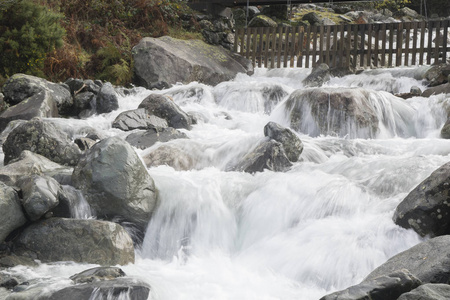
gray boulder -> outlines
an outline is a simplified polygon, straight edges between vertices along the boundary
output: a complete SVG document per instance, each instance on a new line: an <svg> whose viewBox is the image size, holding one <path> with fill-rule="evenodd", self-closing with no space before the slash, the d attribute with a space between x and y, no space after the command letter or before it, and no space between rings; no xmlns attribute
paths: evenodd
<svg viewBox="0 0 450 300"><path fill-rule="evenodd" d="M258 15L254 17L253 17L248 24L248 27L270 27L275 28L277 27L277 23L272 19L269 17L265 15Z"/></svg>
<svg viewBox="0 0 450 300"><path fill-rule="evenodd" d="M450 283L450 265L448 260L450 256L450 236L440 236L421 243L407 250L396 255L370 273L364 281L368 281L380 276L388 274L400 269L407 269L412 274L424 283Z"/></svg>
<svg viewBox="0 0 450 300"><path fill-rule="evenodd" d="M83 112L83 111L92 109L92 103L96 103L96 96L94 93L90 92L83 92L74 96L74 100L73 115L78 115Z"/></svg>
<svg viewBox="0 0 450 300"><path fill-rule="evenodd" d="M307 87L319 87L330 80L331 79L330 74L330 70L327 64L323 63L311 70L311 74L306 77L303 81L303 84Z"/></svg>
<svg viewBox="0 0 450 300"><path fill-rule="evenodd" d="M253 69L251 61L241 57L221 47L209 45L199 40L180 40L166 36L159 38L144 38L132 50L135 65L134 72L134 84L150 88L156 84L167 86L180 82L185 83L196 81L210 85L216 85L221 82L231 80L239 73L252 73Z"/></svg>
<svg viewBox="0 0 450 300"><path fill-rule="evenodd" d="M154 167L162 165L167 165L179 171L194 169L196 161L194 156L183 149L172 144L163 144L156 149L142 157L147 167Z"/></svg>
<svg viewBox="0 0 450 300"><path fill-rule="evenodd" d="M14 230L20 227L25 224L26 220L21 207L20 200L16 191L2 182L0 182L0 243L2 243L9 234Z"/></svg>
<svg viewBox="0 0 450 300"><path fill-rule="evenodd" d="M166 120L169 126L177 129L182 128L190 130L191 126L191 118L171 99L167 96L158 94L151 94L142 101L138 107L139 108L144 108L149 115L153 115Z"/></svg>
<svg viewBox="0 0 450 300"><path fill-rule="evenodd" d="M141 149L145 149L150 147L154 145L155 143L160 142L167 142L174 139L184 139L188 138L187 135L173 128L169 127L170 128L164 128L160 130L152 129L148 130L144 132L138 132L132 133L126 137L126 141L133 146Z"/></svg>
<svg viewBox="0 0 450 300"><path fill-rule="evenodd" d="M324 135L332 135L371 138L375 137L378 132L378 118L374 107L371 105L369 92L360 88L343 88L339 89L329 88L314 88L316 89L297 90L292 93L286 101L284 105L286 112L290 117L290 128L313 136Z"/></svg>
<svg viewBox="0 0 450 300"><path fill-rule="evenodd" d="M450 94L450 83L446 83L437 86L431 87L427 89L423 92L421 96L425 97L429 97L433 95L444 94Z"/></svg>
<svg viewBox="0 0 450 300"><path fill-rule="evenodd" d="M4 163L7 164L13 159L19 157L23 150L28 150L41 155L55 162L60 164L73 166L78 163L81 153L78 147L69 138L66 133L56 127L52 122L36 118L17 126L8 136L6 140L2 145L5 156Z"/></svg>
<svg viewBox="0 0 450 300"><path fill-rule="evenodd" d="M9 78L3 86L3 92L5 96L5 101L11 105L15 105L32 97L38 94L47 94L56 105L60 114L65 115L69 114L73 104L73 100L69 91L61 85L53 83L41 78L29 75L21 74L15 74Z"/></svg>
<svg viewBox="0 0 450 300"><path fill-rule="evenodd" d="M407 293L402 294L397 300L446 300L450 299L450 285L446 284L424 284L413 290Z"/></svg>
<svg viewBox="0 0 450 300"><path fill-rule="evenodd" d="M250 173L261 172L265 169L271 170L276 172L285 171L293 165L288 159L282 144L278 142L273 140L261 142L257 147L246 155L244 157L232 170Z"/></svg>
<svg viewBox="0 0 450 300"><path fill-rule="evenodd" d="M440 132L441 138L448 139L450 139L450 119L449 117ZM449 87L450 89L450 85L449 83Z"/></svg>
<svg viewBox="0 0 450 300"><path fill-rule="evenodd" d="M155 129L159 130L163 128L167 128L168 124L166 120L161 118L154 115L149 114L145 108L140 108L135 110L126 111L119 114L113 122L112 127L115 128L120 129L124 131L128 131L136 129L141 129L145 130L150 129Z"/></svg>
<svg viewBox="0 0 450 300"><path fill-rule="evenodd" d="M150 290L150 286L146 283L137 279L127 278L119 278L114 280L102 281L85 284L71 286L55 292L46 298L48 300L62 300L60 299L69 300L92 299L116 299L139 300L148 299Z"/></svg>
<svg viewBox="0 0 450 300"><path fill-rule="evenodd" d="M447 82L447 73L444 72L445 69L448 68L448 64L438 64L431 66L429 70L424 74L424 79L428 81L429 82L429 86L432 87L440 85Z"/></svg>
<svg viewBox="0 0 450 300"><path fill-rule="evenodd" d="M97 216L109 219L118 218L123 219L135 225L141 232L145 232L146 227L157 201L156 194L156 189L153 181L146 168L134 150L128 143L117 137L110 137L99 142L86 152L83 158L75 168L72 176L72 180L75 187L83 191L86 199L95 212Z"/></svg>
<svg viewBox="0 0 450 300"><path fill-rule="evenodd" d="M96 100L96 111L98 114L107 113L111 112L118 109L119 108L117 95L111 83L108 82L103 85L98 93Z"/></svg>
<svg viewBox="0 0 450 300"><path fill-rule="evenodd" d="M40 155L27 150L24 150L19 156L19 157L9 162L9 164L0 168L0 180L11 186L16 185L17 180L24 176L27 176L35 174L40 175L47 175L52 177L64 173L71 172L73 171L69 168L56 163Z"/></svg>
<svg viewBox="0 0 450 300"><path fill-rule="evenodd" d="M46 176L34 175L29 176L24 176L18 180L17 184L22 193L22 204L27 215L31 221L35 221L39 219L52 209L58 206L59 202L59 196L61 198L62 190L59 184L55 179Z"/></svg>
<svg viewBox="0 0 450 300"><path fill-rule="evenodd" d="M410 291L421 285L421 281L418 279L407 270L399 270L388 275L384 275L370 280L364 281L358 285L352 286L344 290L340 291L324 296L319 300L396 300L402 294Z"/></svg>
<svg viewBox="0 0 450 300"><path fill-rule="evenodd" d="M320 25L321 21L320 17L317 13L313 12L311 12L306 14L302 17L303 22L304 21L308 21L310 25Z"/></svg>
<svg viewBox="0 0 450 300"><path fill-rule="evenodd" d="M450 176L450 163L447 163L436 170L427 178L412 190L397 207L394 214L393 219L396 224L405 228L411 228L422 236L430 235L435 236L450 234L450 200L448 197L450 190L449 184Z"/></svg>
<svg viewBox="0 0 450 300"><path fill-rule="evenodd" d="M22 266L38 267L38 263L33 259L29 257L24 256L20 256L13 254L9 255L3 256L0 257L0 268L10 268L21 265Z"/></svg>
<svg viewBox="0 0 450 300"><path fill-rule="evenodd" d="M299 157L303 150L303 145L299 137L293 132L291 130L273 122L269 122L264 128L264 135L282 144L288 158L292 162L297 162Z"/></svg>
<svg viewBox="0 0 450 300"><path fill-rule="evenodd" d="M41 260L42 262L73 261L81 263L87 263L105 265L124 265L130 263L134 263L134 249L132 239L125 230L118 224L106 221L57 218L51 218L46 220L35 223L26 228L14 242L14 253L31 257Z"/></svg>
<svg viewBox="0 0 450 300"><path fill-rule="evenodd" d="M110 280L125 276L126 275L123 270L117 267L95 267L74 275L69 278L76 284L84 283L97 282L99 281Z"/></svg>

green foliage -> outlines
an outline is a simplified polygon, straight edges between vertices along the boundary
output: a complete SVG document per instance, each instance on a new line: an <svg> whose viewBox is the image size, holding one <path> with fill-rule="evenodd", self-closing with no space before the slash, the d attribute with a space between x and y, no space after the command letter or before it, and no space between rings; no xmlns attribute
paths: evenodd
<svg viewBox="0 0 450 300"><path fill-rule="evenodd" d="M62 15L53 12L43 6L34 3L30 0L9 0L2 3L0 7L0 54L0 75L5 76L9 76L15 73L24 73L36 75L42 75L42 71L46 55L62 45L65 31L59 24Z"/></svg>
<svg viewBox="0 0 450 300"><path fill-rule="evenodd" d="M380 9L388 9L393 12L397 12L397 11L411 3L411 0L384 0L383 2L379 2L375 3L375 8Z"/></svg>
<svg viewBox="0 0 450 300"><path fill-rule="evenodd" d="M440 16L444 17L448 17L450 14L450 9L449 0L427 0L426 3L428 17L429 16L433 14L437 14ZM425 15L425 11L424 1L418 0L411 0L409 4L407 6L419 12L421 11L421 4L422 6L422 14Z"/></svg>

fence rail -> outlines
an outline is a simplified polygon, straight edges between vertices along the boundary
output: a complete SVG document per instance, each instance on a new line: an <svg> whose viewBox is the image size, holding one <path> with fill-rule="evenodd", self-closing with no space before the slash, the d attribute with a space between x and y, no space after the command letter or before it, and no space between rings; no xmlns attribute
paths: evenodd
<svg viewBox="0 0 450 300"><path fill-rule="evenodd" d="M350 24L300 27L256 28L238 29L235 34L235 40L234 51L252 60L254 66L271 68L292 67L313 67L321 63L326 63L331 67L366 67L386 67L420 65L428 65L441 61L446 63L450 50L449 39L450 20L440 20L438 21L431 21L379 24Z"/></svg>

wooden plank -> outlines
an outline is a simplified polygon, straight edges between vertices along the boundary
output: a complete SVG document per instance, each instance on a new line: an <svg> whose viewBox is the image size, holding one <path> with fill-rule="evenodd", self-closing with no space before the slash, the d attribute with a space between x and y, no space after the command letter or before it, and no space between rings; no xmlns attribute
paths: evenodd
<svg viewBox="0 0 450 300"><path fill-rule="evenodd" d="M245 29L242 29L241 34L241 39L240 37L241 43L240 53L243 57L244 56L245 50Z"/></svg>
<svg viewBox="0 0 450 300"><path fill-rule="evenodd" d="M372 36L373 28L373 24L368 24L368 32L367 37L368 41L367 48L367 59L366 61L367 67L371 67L372 46L372 42L373 34Z"/></svg>
<svg viewBox="0 0 450 300"><path fill-rule="evenodd" d="M250 33L252 29L253 28L247 28L246 31L246 53L245 57L248 59L249 59L251 50L251 44L250 46L251 37L251 33Z"/></svg>
<svg viewBox="0 0 450 300"><path fill-rule="evenodd" d="M443 29L443 42L444 40L443 47L443 56L442 58L443 62L447 62L447 51L449 50L448 47L448 42L446 42L448 38L448 28L450 24L450 21L448 20L444 20L442 25Z"/></svg>
<svg viewBox="0 0 450 300"><path fill-rule="evenodd" d="M345 65L344 55L345 51L344 52L345 38L345 28L344 24L341 24L340 27L340 40L339 53L340 63L340 67L344 67Z"/></svg>
<svg viewBox="0 0 450 300"><path fill-rule="evenodd" d="M317 46L317 39L318 37L317 28L318 30L317 26L312 26L312 30L313 46L311 57L312 57L312 67L314 68L316 65Z"/></svg>
<svg viewBox="0 0 450 300"><path fill-rule="evenodd" d="M374 24L374 29L375 41L373 57L374 57L374 67L378 67L378 63L379 47L380 28L380 25L378 24Z"/></svg>
<svg viewBox="0 0 450 300"><path fill-rule="evenodd" d="M337 67L337 62L338 44L338 29L339 29L338 25L336 25L332 27L333 29L333 44L331 48L333 49L332 55L331 66L333 68Z"/></svg>
<svg viewBox="0 0 450 300"><path fill-rule="evenodd" d="M305 62L305 67L308 68L309 68L309 61L310 53L310 49L311 43L310 45L311 37L311 26L308 26L307 29L306 37L305 52L305 57L306 55Z"/></svg>
<svg viewBox="0 0 450 300"><path fill-rule="evenodd" d="M384 22L381 27L382 40L381 41L382 45L381 56L381 67L386 67L386 55L387 37L387 26Z"/></svg>
<svg viewBox="0 0 450 300"><path fill-rule="evenodd" d="M365 36L366 24L360 24L359 27L359 34L361 37L360 48L359 52L360 56L360 67L364 67L364 62L365 62L364 58L365 42Z"/></svg>
<svg viewBox="0 0 450 300"><path fill-rule="evenodd" d="M393 48L394 27L394 26L393 22L392 24L391 22L389 25L389 39L388 56L388 67L392 67L394 49Z"/></svg>
<svg viewBox="0 0 450 300"><path fill-rule="evenodd" d="M256 66L256 59L257 53L256 55L257 45L257 28L251 28L251 30L250 32L252 36L251 35L251 40L252 58L252 63L255 68Z"/></svg>
<svg viewBox="0 0 450 300"><path fill-rule="evenodd" d="M403 23L399 23L397 28L396 35L397 33L396 48L396 60L395 64L397 67L401 65L402 50L403 46L402 40L403 36Z"/></svg>
<svg viewBox="0 0 450 300"><path fill-rule="evenodd" d="M235 42L233 48L233 50L236 54L238 52L239 36L240 29L237 29L235 32L235 38L234 36Z"/></svg>
<svg viewBox="0 0 450 300"><path fill-rule="evenodd" d="M330 66L330 53L331 43L332 25L331 27L330 25L326 27L326 38L325 55L325 61L328 66Z"/></svg>
<svg viewBox="0 0 450 300"><path fill-rule="evenodd" d="M344 67L348 68L350 65L350 57L351 45L352 25L348 25L347 30L346 53L346 59Z"/></svg>
<svg viewBox="0 0 450 300"><path fill-rule="evenodd" d="M271 29L267 27L263 29L264 35L264 46L265 44L264 53L264 67L267 68L268 68L268 62L270 43L271 38L270 40L271 35L270 31Z"/></svg>
<svg viewBox="0 0 450 300"><path fill-rule="evenodd" d="M421 27L421 31L420 35L421 37L420 41L419 54L419 64L422 65L423 65L424 59L424 46L425 40L424 42L425 34L426 22L424 21L422 21L420 25Z"/></svg>
<svg viewBox="0 0 450 300"><path fill-rule="evenodd" d="M413 22L412 25L413 31L412 35L413 39L412 43L413 41L411 56L412 54L411 64L412 66L416 65L417 48L417 44L418 26L419 23L417 22Z"/></svg>
<svg viewBox="0 0 450 300"><path fill-rule="evenodd" d="M324 40L325 31L325 27L323 24L321 27L320 25L319 36L319 55L318 64L320 64L322 63L324 58L323 56Z"/></svg>
<svg viewBox="0 0 450 300"><path fill-rule="evenodd" d="M405 51L404 66L409 66L409 59L410 41L410 32L411 24L412 23L408 22L404 24L405 30Z"/></svg>
<svg viewBox="0 0 450 300"><path fill-rule="evenodd" d="M432 41L433 23L434 23L433 21L429 21L427 24L428 32L428 38L427 55L427 64L429 65L431 64L432 50Z"/></svg>
<svg viewBox="0 0 450 300"><path fill-rule="evenodd" d="M353 46L354 47L353 50L354 55L353 58L353 62L352 64L354 69L355 69L357 65L358 49L358 28L359 30L358 24L352 26L353 28L353 32L354 38L353 43L354 41Z"/></svg>
<svg viewBox="0 0 450 300"><path fill-rule="evenodd" d="M435 32L436 32L434 41L435 41L434 45L435 49L434 58L434 63L438 63L439 61L439 49L441 41L440 24L439 20L438 22L435 22Z"/></svg>
<svg viewBox="0 0 450 300"><path fill-rule="evenodd" d="M276 50L277 32L277 28L273 28L272 35L271 52L271 64L270 62L271 68L275 68L275 54Z"/></svg>
<svg viewBox="0 0 450 300"><path fill-rule="evenodd" d="M294 67L295 55L296 55L297 43L297 35L299 28L298 26L292 28L292 35L290 49L290 54L289 52L290 60L289 65L291 68Z"/></svg>
<svg viewBox="0 0 450 300"><path fill-rule="evenodd" d="M258 28L258 50L259 48L258 55L258 67L261 68L262 66L263 61L264 57L263 47L264 43L263 42L264 33L264 29L265 28L262 27Z"/></svg>
<svg viewBox="0 0 450 300"><path fill-rule="evenodd" d="M292 39L292 29L291 27L287 27L286 30L284 48L284 56L283 67L286 68L288 63L288 55L290 52L290 42Z"/></svg>
<svg viewBox="0 0 450 300"><path fill-rule="evenodd" d="M297 58L297 67L303 67L303 52L305 47L304 46L304 26L300 33L299 32L298 47L299 47L297 53L298 53Z"/></svg>
<svg viewBox="0 0 450 300"><path fill-rule="evenodd" d="M283 27L279 27L278 30L278 35L277 40L278 38L277 47L277 54L276 52L277 60L277 68L280 68L281 66L282 51L283 37Z"/></svg>

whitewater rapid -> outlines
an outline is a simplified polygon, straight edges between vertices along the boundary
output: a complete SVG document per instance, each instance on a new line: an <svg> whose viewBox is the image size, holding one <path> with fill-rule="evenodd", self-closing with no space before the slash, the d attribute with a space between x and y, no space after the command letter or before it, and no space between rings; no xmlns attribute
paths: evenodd
<svg viewBox="0 0 450 300"><path fill-rule="evenodd" d="M395 225L391 219L396 206L414 187L439 167L450 160L450 141L439 139L439 133L447 118L446 109L450 102L450 95L439 95L428 98L416 97L406 100L395 98L391 93L408 93L412 85L426 89L420 78L425 68L397 68L371 71L332 80L324 86L331 88L358 87L370 91L377 103L383 103L384 121L376 138L314 135L307 132L297 132L305 147L300 160L286 173L266 171L254 174L229 171L229 167L238 161L264 137L263 128L271 120L283 125L289 124L282 105L293 91L305 88L301 81L310 73L311 69L259 69L251 76L240 74L235 80L212 87L197 83L176 86L159 92L169 95L182 109L195 115L199 122L189 131L183 131L190 138L170 141L192 157L192 169L178 170L168 166L151 167L149 171L159 192L160 203L149 224L142 248L136 251L136 264L121 267L127 275L142 279L152 286L150 299L166 300L179 299L255 299L312 300L359 282L376 267L392 256L422 241L418 235ZM111 123L120 112L136 108L151 91L137 88L132 94L120 96L119 110L84 120L55 120L75 137L84 135L86 126L94 127L106 136L117 135L124 138L128 133L111 128ZM38 281L44 278L52 289L70 284L69 276L93 266L69 263L43 264L36 268L16 267L8 271L13 275ZM158 144L148 149L136 151L143 156L162 145Z"/></svg>

